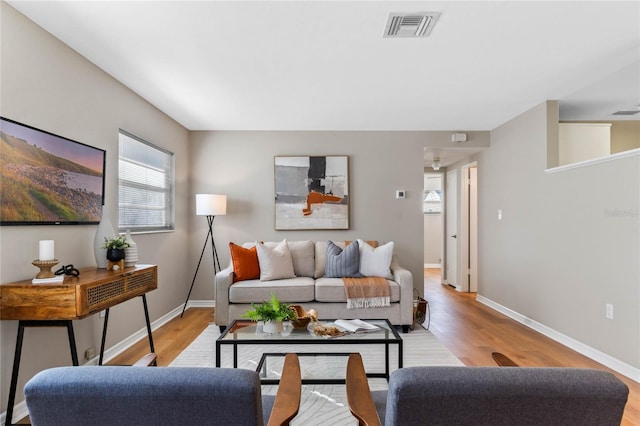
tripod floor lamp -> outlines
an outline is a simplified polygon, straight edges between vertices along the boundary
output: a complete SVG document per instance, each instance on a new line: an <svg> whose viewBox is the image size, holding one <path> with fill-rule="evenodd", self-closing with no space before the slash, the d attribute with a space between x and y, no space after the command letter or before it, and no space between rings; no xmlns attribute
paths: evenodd
<svg viewBox="0 0 640 426"><path fill-rule="evenodd" d="M181 317L184 315L189 298L192 291L201 262L209 240L210 239L212 247L212 255L214 270L214 275L221 270L213 235L213 221L215 216L226 215L226 195L206 194L196 194L196 215L201 216L206 216L208 224L208 232L204 242L203 248L194 275L189 292L185 301L182 312Z"/></svg>

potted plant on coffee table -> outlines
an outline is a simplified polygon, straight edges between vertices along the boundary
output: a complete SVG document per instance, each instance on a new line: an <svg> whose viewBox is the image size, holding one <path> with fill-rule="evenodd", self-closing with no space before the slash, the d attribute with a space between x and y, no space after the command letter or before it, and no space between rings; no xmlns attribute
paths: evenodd
<svg viewBox="0 0 640 426"><path fill-rule="evenodd" d="M246 312L243 317L248 318L254 321L263 321L263 331L266 333L275 333L283 331L283 321L294 318L295 317L295 313L288 304L280 302L275 295L272 292L270 301L264 301L258 305L251 303L253 309Z"/></svg>

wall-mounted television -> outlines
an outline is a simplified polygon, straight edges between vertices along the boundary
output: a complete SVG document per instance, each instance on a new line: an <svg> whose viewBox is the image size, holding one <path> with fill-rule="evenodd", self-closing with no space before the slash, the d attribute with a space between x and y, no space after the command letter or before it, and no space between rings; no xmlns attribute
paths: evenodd
<svg viewBox="0 0 640 426"><path fill-rule="evenodd" d="M104 186L106 151L5 118L0 116L0 225L51 225L96 224L100 222L104 195Z"/></svg>

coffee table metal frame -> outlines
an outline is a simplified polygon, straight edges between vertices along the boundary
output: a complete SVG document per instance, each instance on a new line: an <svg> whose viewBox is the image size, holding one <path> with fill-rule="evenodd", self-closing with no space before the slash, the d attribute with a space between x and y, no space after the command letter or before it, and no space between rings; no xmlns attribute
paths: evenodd
<svg viewBox="0 0 640 426"><path fill-rule="evenodd" d="M269 335L259 334L260 338L251 338L246 335L256 335L256 324L243 320L234 320L216 340L216 367L221 367L221 351L223 345L231 345L233 350L233 367L238 368L238 346L245 345L270 345L274 344L285 345L331 345L343 345L347 344L358 345L373 345L380 344L384 345L385 355L385 373L367 373L368 377L384 378L388 381L390 373L390 345L395 344L398 348L398 368L403 368L403 341L391 323L386 319L371 320L367 321L385 328L387 333L376 332L357 334L350 334L336 338L325 338L313 335L305 331L295 331L290 335L283 336L278 334ZM317 351L319 352L304 352L313 355L332 355L332 352ZM306 383L326 383L319 379L314 379ZM329 323L334 320L319 320L323 323Z"/></svg>

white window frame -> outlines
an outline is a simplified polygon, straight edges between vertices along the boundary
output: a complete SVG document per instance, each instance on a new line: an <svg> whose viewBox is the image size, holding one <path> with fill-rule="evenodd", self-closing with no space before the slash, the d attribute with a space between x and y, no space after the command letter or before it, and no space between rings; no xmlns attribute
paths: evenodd
<svg viewBox="0 0 640 426"><path fill-rule="evenodd" d="M118 198L118 209L119 215L118 228L120 233L129 230L133 233L170 231L175 229L175 165L174 154L121 129L119 133ZM126 156L124 146L128 143L132 145L141 144L158 152L163 158L163 165L159 167L139 158L135 159ZM123 199L126 188L138 191L144 194L154 195L151 199L156 198L160 194L162 199L160 203L148 204L138 202L134 204L129 200ZM159 220L153 223L136 223L127 221L127 217L131 216L131 211L135 212L140 210L161 212ZM127 170L140 172L137 180L127 179Z"/></svg>

